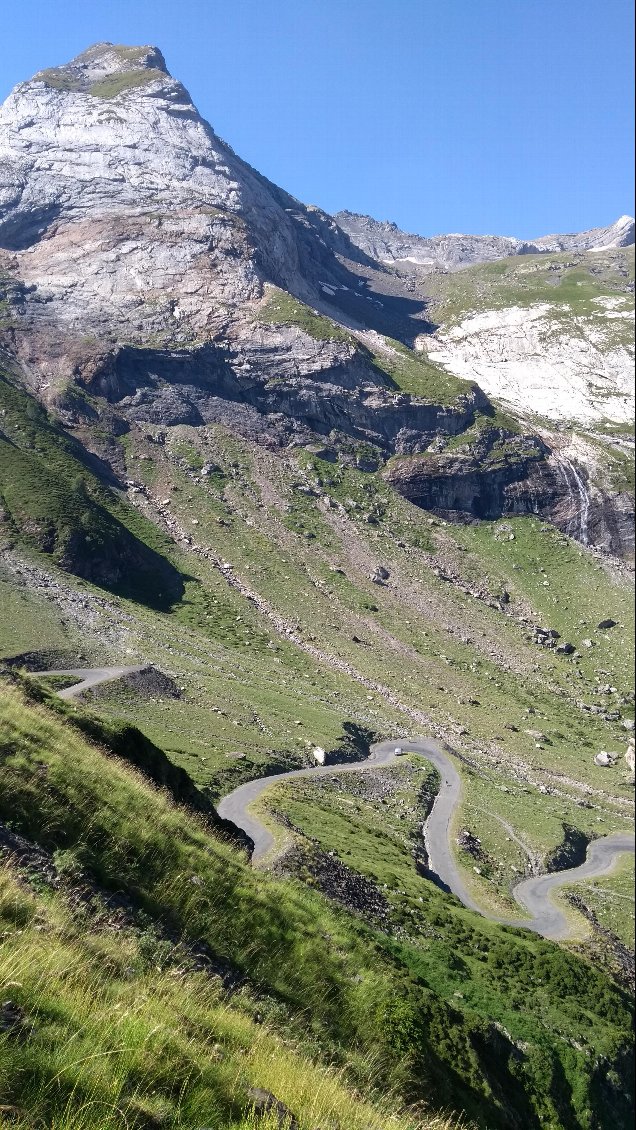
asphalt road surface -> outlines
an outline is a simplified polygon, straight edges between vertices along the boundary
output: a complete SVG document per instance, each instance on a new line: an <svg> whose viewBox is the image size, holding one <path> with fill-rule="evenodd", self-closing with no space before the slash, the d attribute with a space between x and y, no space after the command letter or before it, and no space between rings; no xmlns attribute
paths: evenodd
<svg viewBox="0 0 636 1130"><path fill-rule="evenodd" d="M626 833L618 833L593 841L588 847L586 861L576 868L522 880L513 890L514 897L527 918L505 919L492 914L477 903L466 887L453 857L451 822L461 794L461 779L451 760L438 744L431 740L401 741L403 752L414 752L426 758L437 768L441 779L440 788L427 822L424 837L431 872L440 885L456 896L465 906L501 924L526 928L551 939L562 940L575 933L565 914L550 898L550 892L555 888L608 874L622 852L634 852L634 837ZM298 777L311 777L372 770L392 763L400 756L395 754L396 742L388 741L373 746L370 757L364 761L342 765L330 765L292 771L250 781L240 786L221 800L217 808L219 815L229 820L247 833L254 843L253 862L261 861L274 845L274 836L248 807L275 782Z"/></svg>
<svg viewBox="0 0 636 1130"><path fill-rule="evenodd" d="M573 933L565 915L550 899L550 891L586 879L596 878L610 873L620 854L626 852L635 853L634 836L627 833L616 833L593 841L588 845L586 860L579 867L527 879L519 883L512 893L522 909L531 916L531 922L511 922L507 924L522 925L554 940L563 940Z"/></svg>
<svg viewBox="0 0 636 1130"><path fill-rule="evenodd" d="M249 807L272 785L279 781L301 777L307 778L373 770L391 764L397 759L396 748L419 754L431 762L441 775L440 788L427 821L424 835L430 871L437 882L461 901L463 905L501 924L524 927L550 939L562 940L575 933L565 914L550 898L551 892L559 887L609 874L621 853L634 852L634 835L615 833L589 843L585 862L578 867L523 880L512 890L515 899L527 917L522 919L503 919L480 907L466 887L453 857L451 822L461 794L461 779L452 761L439 744L431 740L417 739L413 741L385 741L373 746L366 761L335 765L318 766L268 776L245 783L223 798L216 807L219 816L232 822L250 837L254 844L252 863L261 860L274 846L275 838ZM32 673L36 675L60 675L77 676L78 682L58 692L61 698L71 700L90 688L145 669L145 665L132 666L68 669Z"/></svg>

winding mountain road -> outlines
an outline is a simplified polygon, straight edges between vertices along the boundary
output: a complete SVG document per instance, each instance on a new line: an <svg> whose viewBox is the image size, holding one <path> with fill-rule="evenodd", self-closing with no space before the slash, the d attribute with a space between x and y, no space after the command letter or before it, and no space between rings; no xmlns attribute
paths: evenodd
<svg viewBox="0 0 636 1130"><path fill-rule="evenodd" d="M31 672L35 676L75 676L78 681L72 685L57 692L58 697L67 700L72 700L88 689L99 685L103 683L115 680L129 674L140 672L147 669L148 664L143 665L112 667L65 669Z"/></svg>
<svg viewBox="0 0 636 1130"><path fill-rule="evenodd" d="M274 846L275 838L250 807L266 790L279 781L302 777L307 778L372 770L390 765L399 757L396 748L422 756L434 765L440 776L440 788L426 823L424 838L430 869L442 886L458 898L464 906L500 924L526 928L552 940L563 940L576 933L566 915L550 898L552 890L583 880L604 876L610 872L621 854L635 851L634 835L617 833L592 841L588 846L586 860L579 867L525 879L514 887L513 895L526 919L506 919L496 916L475 901L464 882L453 856L451 822L461 796L461 779L452 761L437 742L421 738L403 742L399 748L393 740L372 745L370 756L365 761L336 765L318 766L276 774L246 782L221 799L217 807L218 816L235 824L248 835L254 843L252 862L261 861ZM79 682L58 692L60 698L71 700L90 688L146 669L146 665L70 669L33 672L35 676L57 675L76 676Z"/></svg>
<svg viewBox="0 0 636 1130"><path fill-rule="evenodd" d="M464 906L500 924L526 928L553 940L563 940L576 933L564 912L550 898L551 891L563 886L608 874L621 854L635 851L634 835L616 833L589 843L585 862L578 867L523 880L513 890L514 897L526 918L509 919L497 916L478 904L466 886L453 856L451 822L461 796L461 779L450 758L434 740L418 739L402 743L403 751L416 753L430 761L440 773L440 788L427 821L424 835L430 870L442 885L458 898ZM254 843L253 862L261 861L275 844L274 837L249 807L274 783L291 778L320 776L376 769L393 763L397 758L395 742L387 741L373 745L369 758L361 762L296 770L246 782L222 799L217 807L218 814L236 825L248 834Z"/></svg>
<svg viewBox="0 0 636 1130"><path fill-rule="evenodd" d="M504 924L524 926L555 940L563 940L573 933L564 914L550 899L550 892L561 887L587 879L601 877L611 872L620 854L627 852L634 853L635 847L634 836L627 833L615 833L588 843L586 861L575 868L523 880L512 890L515 899L523 910L532 916L531 922L509 922Z"/></svg>

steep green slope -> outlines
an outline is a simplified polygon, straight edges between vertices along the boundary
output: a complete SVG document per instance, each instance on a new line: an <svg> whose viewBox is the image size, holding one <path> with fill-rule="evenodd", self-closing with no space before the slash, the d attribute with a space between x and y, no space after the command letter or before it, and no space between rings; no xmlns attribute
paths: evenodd
<svg viewBox="0 0 636 1130"><path fill-rule="evenodd" d="M565 823L593 836L629 826L631 795L622 758L634 702L630 694L631 605L625 577L612 575L578 546L532 517L510 520L504 539L496 523L463 528L446 526L394 495L378 476L304 450L277 458L216 427L201 429L170 428L163 446L152 442L152 429L134 430L126 439L127 472L139 485L129 493L141 516L153 517L179 544L172 552L182 573L190 575L182 602L162 616L112 599L107 609L97 608L89 585L72 591L41 587L32 611L27 591L6 577L6 656L35 647L43 609L63 605L51 642L78 636L94 662L152 662L170 673L183 689L177 700L113 684L94 696L101 711L134 721L215 797L246 778L309 759L313 745L337 749L349 723L382 736L434 731L455 746L464 758L466 810L508 868L529 865L482 809L510 821L536 858L547 857L560 843ZM487 882L470 868L468 877L481 899L509 906L510 869ZM534 644L532 624L558 629L578 650L573 657ZM604 770L593 763L600 748L617 752L616 767ZM607 633L595 628L609 614L619 623ZM371 579L380 564L391 574L383 584Z"/></svg>
<svg viewBox="0 0 636 1130"><path fill-rule="evenodd" d="M158 608L169 606L183 592L183 580L165 556L168 544L150 523L145 522L103 485L86 463L85 454L50 420L42 407L0 370L0 506L8 534L20 543L49 555L63 567L98 584Z"/></svg>
<svg viewBox="0 0 636 1130"><path fill-rule="evenodd" d="M121 448L131 485L125 504L90 477L87 498L106 498L114 513L168 557L185 581L182 596L162 611L57 570L54 555L35 551L4 524L3 654L50 648L38 666L65 666L63 651L91 662L150 662L171 676L179 695L124 682L96 690L92 705L112 721L131 720L213 799L246 778L310 760L313 745L335 750L355 735L438 732L460 752L465 797L459 822L482 840L484 866L460 849L459 863L480 904L510 908L510 883L535 860L551 856L571 827L588 837L629 826L630 789L620 765L600 770L592 760L599 747L622 751L633 703L629 696L630 608L625 581L534 517L463 528L449 527L395 495L377 473L361 471L356 452L266 452L220 426L166 428L160 444L151 425L140 425L123 437ZM209 835L124 790L112 777L113 763L85 761L67 727L34 744L23 732L10 740L22 759L4 795L21 829L100 881L127 890L147 914L169 920L237 963L257 991L275 999L271 1016L306 1049L348 1063L354 1084L368 1086L365 1057L386 1066L375 1075L378 1087L467 1112L487 1127L509 1125L511 1106L524 1125L563 1126L621 1124L624 1081L609 1095L590 1074L600 1055L620 1064L622 1040L602 1002L615 990L578 959L534 938L498 930L447 899L415 873L408 835L386 837L376 810L363 804L349 823L338 791L325 807L304 791L293 798L293 820L379 887L386 882L393 915L387 933L333 908L297 880L256 876L232 853L211 859ZM168 875L201 875L220 900L193 909L181 900L188 887L169 890ZM536 646L531 625L553 626L578 647L575 658ZM600 1008L576 1003L581 983ZM610 613L619 623L606 633L595 626ZM603 921L622 933L621 915ZM606 885L620 895L619 877Z"/></svg>
<svg viewBox="0 0 636 1130"><path fill-rule="evenodd" d="M528 1004L522 1042L457 999L451 1006L435 987L431 972L408 943L390 940L293 882L253 874L240 857L124 767L72 734L56 715L3 686L1 819L54 857L57 869L86 894L69 906L77 916L73 922L59 895L41 894L41 909L5 875L4 913L9 925L3 944L14 1018L0 1038L5 1101L24 1111L20 1125L91 1125L87 1104L104 1103L110 1126L151 1125L152 1109L166 1110L166 1124L195 1127L215 1104L219 1126L244 1126L237 1118L239 1105L248 1101L246 1081L271 1084L275 1042L269 1028L342 1065L346 1079L390 1091L395 1087L407 1098L463 1108L483 1126L627 1125L623 1061L629 1029L628 999L599 972L551 944L491 927L438 899L437 914L454 919L455 941L485 963L485 983L504 986L511 977L546 986ZM340 1115L348 1127L377 1125L371 1112L326 1086L322 1108L294 1089L300 1068L294 1056L276 1078L277 1094L295 1110L301 1130L310 1130L316 1117ZM218 988L197 995L202 975L189 970L187 953L175 961L169 938L205 945L214 969L219 959L247 980L238 1004L244 1019L216 1003ZM268 1023L255 1051L244 1056L238 1079L231 1062L251 1040L250 1018L257 1012ZM43 984L33 930L40 925L50 973ZM107 899L110 891L119 893L86 933L93 898ZM87 1025L86 975L99 1003ZM123 1027L106 1023L106 1003L121 1008ZM179 968L186 979L184 993L176 998L169 980ZM544 1009L559 997L558 1032ZM594 1058L568 1032L586 1032ZM13 931L30 925L17 950ZM223 1054L210 1050L211 1031Z"/></svg>

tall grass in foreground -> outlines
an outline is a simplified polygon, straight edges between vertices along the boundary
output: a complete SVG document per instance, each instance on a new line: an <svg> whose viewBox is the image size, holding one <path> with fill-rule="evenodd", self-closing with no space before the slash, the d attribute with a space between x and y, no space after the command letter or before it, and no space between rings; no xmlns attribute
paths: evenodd
<svg viewBox="0 0 636 1130"><path fill-rule="evenodd" d="M217 980L182 963L170 966L161 947L152 952L143 933L70 910L58 894L33 895L6 865L0 869L0 995L21 1009L21 1023L0 1037L0 1103L15 1108L10 1117L0 1113L0 1126L62 1130L121 1130L126 1127L226 1128L230 1130L272 1130L279 1127L278 1116L250 1114L250 1086L269 1090L290 1107L303 1130L339 1125L345 1130L449 1130L451 1123L443 1118L400 1117L350 1091L340 1071L318 1066L250 1017L239 994L232 1004L223 997Z"/></svg>
<svg viewBox="0 0 636 1130"><path fill-rule="evenodd" d="M12 980L31 988L31 998L19 1006L42 1013L44 1024L17 1050L16 1038L1 1037L11 1064L9 1094L31 1087L28 1111L54 1096L33 1126L47 1126L72 1103L73 1116L87 1102L109 1102L124 1126L241 1126L249 1086L267 1086L278 1058L285 1066L277 1097L295 1111L303 1130L332 1130L316 1103L361 1105L351 1088L363 1090L370 1113L333 1115L342 1130L400 1127L401 1103L424 1101L439 1110L463 1110L483 1128L503 1130L513 1124L558 1129L630 1126L627 1054L631 1039L629 1000L601 972L547 942L473 920L466 910L447 930L450 909L441 900L426 926L421 949L374 931L303 885L255 873L238 853L112 755L90 744L54 711L30 702L14 687L0 685L0 818L51 852L76 891L87 878L101 892L122 892L135 911L136 931L111 924L102 898L95 903L101 918L77 911L65 928L29 922L41 950L44 976L36 975L36 950L25 966L22 939L0 989ZM167 937L204 944L216 962L228 962L250 988L233 995L231 1012L182 951L181 972ZM174 1104L168 1113L130 1109L138 1088L145 1104ZM52 1070L69 1040L75 1057ZM0 948L3 961L13 945L10 934ZM513 992L513 1007L502 1016L504 997ZM231 1036L240 1019L250 1036ZM475 984L476 1008L463 1001ZM84 1002L70 1008L78 992Z"/></svg>

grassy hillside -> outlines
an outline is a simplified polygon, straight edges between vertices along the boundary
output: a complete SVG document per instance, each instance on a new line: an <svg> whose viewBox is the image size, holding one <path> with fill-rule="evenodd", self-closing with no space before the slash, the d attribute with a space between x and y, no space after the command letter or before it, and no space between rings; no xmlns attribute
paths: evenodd
<svg viewBox="0 0 636 1130"><path fill-rule="evenodd" d="M394 339L385 339L392 352L378 352L373 355L374 364L390 378L393 387L409 393L416 397L442 404L455 404L462 398L473 392L475 386L472 382L456 377Z"/></svg>
<svg viewBox="0 0 636 1130"><path fill-rule="evenodd" d="M167 428L159 444L152 425L134 426L119 442L131 486L126 500L101 486L78 442L24 405L3 423L7 444L40 460L26 501L37 515L43 472L59 466L62 488L77 470L87 484L74 513L62 500L59 515L98 510L167 562L181 580L181 595L158 607L146 597L64 572L64 555L33 542L11 517L2 527L0 654L39 653L35 667L148 662L170 677L175 693L127 680L101 687L86 699L102 719L82 731L113 753L123 724L132 723L194 781L209 802L247 778L309 761L315 744L334 751L360 735L439 734L458 751L464 790L457 826L481 839L482 861L457 848L458 864L480 904L510 911L510 885L532 865L545 865L572 827L586 838L630 827L631 792L622 758L633 705L628 678L632 617L626 580L534 517L510 519L503 541L498 523L452 528L396 496L377 473L360 471L354 449L334 459L322 451L265 452L219 426ZM418 875L413 858L423 811L416 780L388 790L388 804L335 788L316 797L308 786L273 800L326 853L332 852L388 904L386 920L363 919L330 902L311 858L279 879L250 871L242 857L83 739L51 708L24 702L9 690L5 713L9 722L0 806L17 831L55 854L72 888L91 883L102 900L116 889L135 905L129 945L144 922L158 945L186 934L237 970L270 1035L299 1057L337 1066L346 1092L395 1094L394 1111L402 1101L467 1112L481 1127L626 1125L624 996L579 956L515 931L503 931L459 907ZM328 1118L292 1101L294 1087L272 1074L244 1076L231 1058L237 1088L219 1099L219 1126L240 1126L250 1084L271 1088L311 1130ZM623 872L580 894L606 929L629 940ZM578 648L575 656L560 655L532 643L532 624L554 627ZM47 1108L57 1083L45 1092L42 1120L61 1125L75 1083ZM119 1093L113 1076L104 1086L108 1104L133 1102L132 1070L126 1064ZM602 936L573 908L583 952L597 954ZM145 975L148 1032L158 1020L154 1000L157 961ZM23 488L10 450L8 490L14 508ZM611 770L593 764L601 747L620 755ZM57 1032L62 1047L81 1021L81 1010ZM162 1082L159 1094L174 1121L176 1097ZM8 1103L27 1103L13 1074ZM138 982L118 989L126 1009ZM209 1054L196 1035L192 1063ZM618 623L606 633L596 626L610 614ZM147 1102L154 1085L134 1076ZM78 1094L91 1090L80 1064ZM99 1035L105 1062L115 1052ZM104 946L119 946L107 925Z"/></svg>
<svg viewBox="0 0 636 1130"><path fill-rule="evenodd" d="M84 453L50 420L42 407L11 381L8 374L0 370L0 509L6 533L21 544L49 555L65 568L103 586L159 608L168 606L183 590L182 579L165 555L168 544L150 523L145 522L102 484L86 463Z"/></svg>
<svg viewBox="0 0 636 1130"><path fill-rule="evenodd" d="M431 297L430 316L437 324L455 324L471 313L514 306L527 307L536 303L547 302L567 306L567 318L571 330L575 330L577 317L597 318L607 326L602 307L595 301L600 297L616 297L621 310L633 310L634 247L594 252L571 252L517 256L489 263L479 264L448 275L432 275L426 278L426 288ZM630 340L630 323L617 318L614 327L626 342Z"/></svg>
<svg viewBox="0 0 636 1130"><path fill-rule="evenodd" d="M627 999L600 972L548 943L491 927L442 899L426 915L435 930L441 920L468 957L469 966L450 962L444 984L440 975L443 943L425 960L407 939L389 939L305 888L252 872L235 852L138 777L64 726L57 713L30 702L18 688L3 685L0 820L53 857L24 852L22 868L10 862L2 877L4 992L12 1001L0 1047L2 1102L17 1109L18 1125L95 1126L94 1106L100 1103L105 1126L200 1125L202 1121L242 1129L251 1086L266 1086L293 1110L303 1130L334 1116L349 1128L429 1125L415 1117L389 1120L371 1102L376 1088L406 1100L464 1109L484 1127L508 1126L514 1117L528 1127L590 1125L627 1125L621 1062L629 1031ZM469 968L482 962L484 990L514 980L528 997L522 1034L480 1019L479 1009L449 991L454 980L471 983ZM196 963L202 951L205 966L235 986L228 998ZM308 1057L340 1065L340 1074L307 1064ZM371 1103L354 1098L351 1087L363 1088ZM560 1005L551 1018L545 1005L558 997ZM290 1048L281 1058L280 1039Z"/></svg>
<svg viewBox="0 0 636 1130"><path fill-rule="evenodd" d="M382 736L433 731L452 743L465 758L465 809L508 866L519 866L519 849L481 809L511 821L532 852L545 858L561 842L564 823L594 835L629 826L632 798L622 757L627 737L624 724L633 714L629 675L632 615L627 583L534 516L508 522L515 539L502 541L496 522L467 528L445 526L392 493L378 475L304 451L280 457L260 451L218 427L198 428L171 428L162 448L141 428L125 438L129 475L141 485L134 496L139 521L153 517L179 544L171 549L178 569L189 576L182 601L162 614L114 597L102 608L91 586L41 580L36 588L5 572L4 655L78 640L93 662L152 662L173 676L182 690L177 700L116 685L102 688L94 699L101 712L133 721L215 797L246 778L309 759L314 745L338 748L349 722ZM560 656L532 643L532 623L555 627L579 649L579 657ZM511 872L488 881L470 868L469 879L480 898L508 905ZM213 563L232 564L232 577L258 595L277 619L267 618ZM619 754L615 768L602 770L593 763L599 748ZM610 632L597 631L596 624L610 614L619 622ZM378 586L371 578L380 564L391 572L388 581ZM200 468L212 464L219 470L205 475Z"/></svg>

